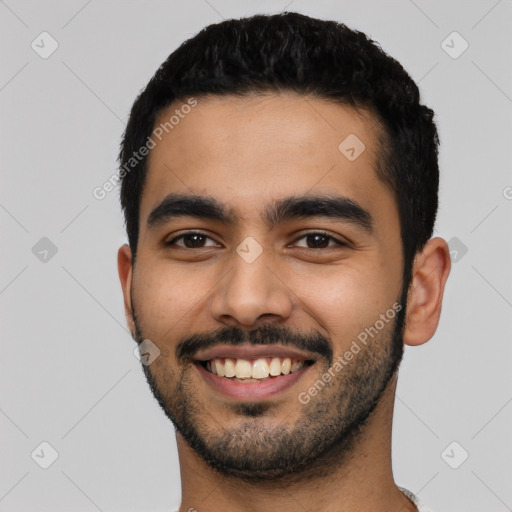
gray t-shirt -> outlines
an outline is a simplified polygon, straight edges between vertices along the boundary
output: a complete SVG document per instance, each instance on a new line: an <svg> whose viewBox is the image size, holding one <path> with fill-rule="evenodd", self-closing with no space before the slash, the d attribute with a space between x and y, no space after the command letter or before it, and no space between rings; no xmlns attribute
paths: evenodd
<svg viewBox="0 0 512 512"><path fill-rule="evenodd" d="M401 492L415 504L418 510L418 512L433 512L433 511L422 503L413 493L408 490L404 488L398 487Z"/></svg>

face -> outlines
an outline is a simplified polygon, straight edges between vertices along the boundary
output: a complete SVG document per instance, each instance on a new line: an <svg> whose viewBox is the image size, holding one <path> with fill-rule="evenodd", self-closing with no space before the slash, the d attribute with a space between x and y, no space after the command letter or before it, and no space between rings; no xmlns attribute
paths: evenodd
<svg viewBox="0 0 512 512"><path fill-rule="evenodd" d="M141 202L139 244L131 281L131 302L136 340L150 339L161 353L144 371L152 391L184 440L211 466L226 474L249 479L273 479L310 469L333 454L346 453L364 427L396 369L402 353L402 322L406 307L402 302L402 250L398 212L392 191L378 178L375 170L379 159L378 128L370 114L323 100L291 94L237 97L203 97L150 151L147 176ZM166 122L182 102L163 111L156 124Z"/></svg>

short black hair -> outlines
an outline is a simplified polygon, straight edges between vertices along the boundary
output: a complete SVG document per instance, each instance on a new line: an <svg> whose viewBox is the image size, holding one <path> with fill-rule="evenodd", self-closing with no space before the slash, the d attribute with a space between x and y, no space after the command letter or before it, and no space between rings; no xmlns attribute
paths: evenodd
<svg viewBox="0 0 512 512"><path fill-rule="evenodd" d="M119 155L122 181L120 195L133 262L137 251L140 205L147 169L147 157L133 159L134 152L138 152L152 134L158 114L174 101L201 95L244 95L255 93L290 91L363 108L372 113L381 130L376 173L393 191L399 211L404 260L404 281L408 284L414 256L432 236L438 205L439 170L438 165L438 135L432 110L421 104L418 87L399 62L385 53L377 43L364 34L336 21L315 19L292 11L272 15L257 15L245 18L228 20L207 26L175 50L159 68L134 103L122 141Z"/></svg>

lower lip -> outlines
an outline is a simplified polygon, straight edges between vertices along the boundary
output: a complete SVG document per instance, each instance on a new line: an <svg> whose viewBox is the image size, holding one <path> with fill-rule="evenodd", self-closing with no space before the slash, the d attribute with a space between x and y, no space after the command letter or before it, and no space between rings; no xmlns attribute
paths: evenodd
<svg viewBox="0 0 512 512"><path fill-rule="evenodd" d="M306 365L298 371L286 375L282 375L258 382L253 382L245 383L218 376L208 371L200 364L196 364L197 369L209 386L226 397L234 399L247 401L267 399L275 396L289 388L299 380L312 365Z"/></svg>

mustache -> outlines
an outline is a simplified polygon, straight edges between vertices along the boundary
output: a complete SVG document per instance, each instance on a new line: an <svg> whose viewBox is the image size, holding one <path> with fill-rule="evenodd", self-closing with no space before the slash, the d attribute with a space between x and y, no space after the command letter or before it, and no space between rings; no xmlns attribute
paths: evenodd
<svg viewBox="0 0 512 512"><path fill-rule="evenodd" d="M186 338L178 344L175 351L178 362L186 362L192 360L199 350L213 347L222 344L226 344L235 346L244 344L257 345L274 345L291 346L295 348L317 354L328 360L330 367L333 363L333 351L329 340L316 331L311 332L307 334L297 333L288 328L267 325L248 332L238 327L225 327L209 333L196 333Z"/></svg>

